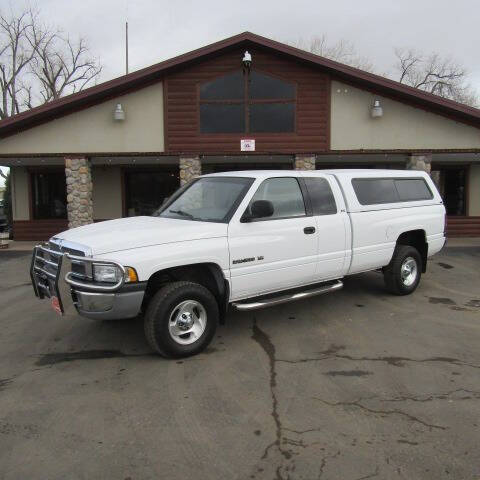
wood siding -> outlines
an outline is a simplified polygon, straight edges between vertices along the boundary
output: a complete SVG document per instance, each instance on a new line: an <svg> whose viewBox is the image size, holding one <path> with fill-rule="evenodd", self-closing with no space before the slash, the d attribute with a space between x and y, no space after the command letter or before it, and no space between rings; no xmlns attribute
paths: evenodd
<svg viewBox="0 0 480 480"><path fill-rule="evenodd" d="M448 216L447 219L447 237L480 237L480 216Z"/></svg>
<svg viewBox="0 0 480 480"><path fill-rule="evenodd" d="M13 239L19 241L43 241L47 240L54 235L68 229L68 220L64 219L52 219L50 220L37 220L13 221Z"/></svg>
<svg viewBox="0 0 480 480"><path fill-rule="evenodd" d="M254 138L256 142L256 152L287 153L306 153L329 150L330 84L330 80L328 76L298 62L276 54L266 53L257 47L247 48L253 57L252 68L279 77L296 84L297 92L296 115L295 122L297 130L293 133L200 134L199 129L198 87L202 83L241 68L241 60L246 47L242 47L204 61L167 76L164 83L165 127L165 142L166 150L173 153L240 153L240 138Z"/></svg>

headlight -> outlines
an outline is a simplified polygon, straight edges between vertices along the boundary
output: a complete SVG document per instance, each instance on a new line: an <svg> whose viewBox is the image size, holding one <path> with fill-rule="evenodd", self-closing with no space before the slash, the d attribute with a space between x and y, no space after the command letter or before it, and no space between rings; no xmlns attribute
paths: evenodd
<svg viewBox="0 0 480 480"><path fill-rule="evenodd" d="M117 283L120 281L122 273L120 269L117 266L108 264L93 264L93 275L94 281L99 282L113 283Z"/></svg>
<svg viewBox="0 0 480 480"><path fill-rule="evenodd" d="M94 281L98 282L113 283L117 283L121 280L122 272L118 266L107 264L93 263L93 277ZM134 268L130 267L125 267L125 272L124 281L127 283L136 282L138 281L138 277L136 272Z"/></svg>

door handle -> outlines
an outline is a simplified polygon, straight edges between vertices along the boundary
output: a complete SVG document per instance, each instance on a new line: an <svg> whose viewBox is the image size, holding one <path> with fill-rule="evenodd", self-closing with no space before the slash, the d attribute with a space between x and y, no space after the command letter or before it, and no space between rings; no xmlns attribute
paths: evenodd
<svg viewBox="0 0 480 480"><path fill-rule="evenodd" d="M309 227L305 227L304 229L304 233L307 234L311 234L315 233L316 230L315 227L311 226Z"/></svg>

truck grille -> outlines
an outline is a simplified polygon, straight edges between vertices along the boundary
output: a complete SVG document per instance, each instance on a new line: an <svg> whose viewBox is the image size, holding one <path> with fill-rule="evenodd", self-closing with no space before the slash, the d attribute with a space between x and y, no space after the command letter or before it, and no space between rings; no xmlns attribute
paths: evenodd
<svg viewBox="0 0 480 480"><path fill-rule="evenodd" d="M55 282L58 274L58 266L60 257L65 253L69 253L76 256L85 256L85 252L75 249L60 246L54 242L49 242L48 244L37 247L32 266L33 272L37 278L37 283L40 295L50 297L54 289ZM91 274L88 270L86 263L76 260L72 260L72 275L80 280L88 281L92 280Z"/></svg>

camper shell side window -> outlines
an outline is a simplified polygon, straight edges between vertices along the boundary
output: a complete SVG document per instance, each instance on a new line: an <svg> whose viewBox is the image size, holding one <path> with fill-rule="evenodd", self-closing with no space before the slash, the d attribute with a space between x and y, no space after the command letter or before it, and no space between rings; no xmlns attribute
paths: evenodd
<svg viewBox="0 0 480 480"><path fill-rule="evenodd" d="M356 178L352 179L352 185L358 200L361 205L387 204L405 202L429 200L433 199L433 194L426 181L422 178L416 177L412 178L406 177L400 178Z"/></svg>

